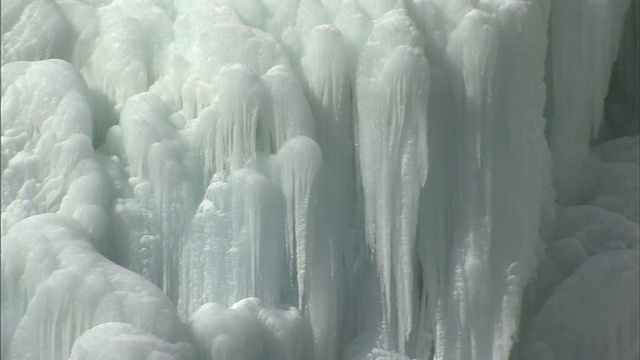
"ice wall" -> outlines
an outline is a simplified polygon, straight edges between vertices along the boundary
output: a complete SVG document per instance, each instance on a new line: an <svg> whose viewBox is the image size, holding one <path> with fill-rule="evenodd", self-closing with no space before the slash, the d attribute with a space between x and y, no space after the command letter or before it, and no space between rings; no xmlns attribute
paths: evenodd
<svg viewBox="0 0 640 360"><path fill-rule="evenodd" d="M625 13L631 0L608 2L566 2L558 1L552 2L549 25L549 33L550 43L548 55L550 97L549 102L550 139L549 144L554 156L554 182L558 191L558 200L560 204L567 205L583 199L584 182L579 179L584 176L590 139L595 138L602 123L604 102L607 93L612 67L617 55L620 38L624 25Z"/></svg>
<svg viewBox="0 0 640 360"><path fill-rule="evenodd" d="M638 356L637 293L628 289L638 278L638 136L591 144L630 134L638 76L629 69L637 55L637 0L593 1L525 0L175 0L2 0L2 358L101 359L117 354L126 359L394 359L629 358ZM605 307L603 292L613 299Z"/></svg>

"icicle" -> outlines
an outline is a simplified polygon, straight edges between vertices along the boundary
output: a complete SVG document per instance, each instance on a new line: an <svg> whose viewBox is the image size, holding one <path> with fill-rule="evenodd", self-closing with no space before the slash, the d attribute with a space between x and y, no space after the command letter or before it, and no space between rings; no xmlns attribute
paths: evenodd
<svg viewBox="0 0 640 360"><path fill-rule="evenodd" d="M227 254L232 245L233 236L232 201L232 184L222 181L215 176L206 190L204 197L192 219L188 231L183 238L183 248L181 256L178 309L182 318L186 320L203 304L209 301L214 301L225 304L234 302L230 299L232 278L231 269L231 262Z"/></svg>
<svg viewBox="0 0 640 360"><path fill-rule="evenodd" d="M177 275L179 248L176 239L180 238L191 212L195 206L193 202L196 189L193 185L194 170L181 135L170 123L168 111L165 105L154 93L143 93L132 97L126 102L121 114L120 119L126 155L130 171L137 179L137 183L131 184L135 194L135 213L141 215L148 223L135 223L133 228L138 228L142 236L133 238L128 245L137 248L131 260L138 263L127 264L142 273L156 274L151 278L164 289L173 298L177 298ZM126 211L120 215L123 226L133 214Z"/></svg>
<svg viewBox="0 0 640 360"><path fill-rule="evenodd" d="M315 204L314 199L316 195L313 191L318 173L322 165L322 154L318 145L310 138L303 136L299 136L288 141L280 150L276 156L276 165L274 177L284 193L286 208L286 226L287 254L289 261L290 274L297 273L298 297L298 306L304 311L306 305L307 287L307 251L309 242L314 240L309 232L309 208Z"/></svg>
<svg viewBox="0 0 640 360"><path fill-rule="evenodd" d="M256 134L258 110L261 97L259 79L246 65L237 64L222 70L220 76L219 117L216 130L216 162L217 172L234 171L243 167L249 161L255 159L256 153Z"/></svg>
<svg viewBox="0 0 640 360"><path fill-rule="evenodd" d="M345 48L340 30L330 25L321 25L310 31L305 53L301 61L309 89L312 107L316 119L318 143L323 150L325 162L329 165L334 166L339 173L348 176L353 169L353 125L350 115L351 106L350 99L350 91L346 70Z"/></svg>
<svg viewBox="0 0 640 360"><path fill-rule="evenodd" d="M263 149L268 152L277 152L287 140L300 135L308 136L313 138L315 133L315 127L313 115L298 80L289 68L283 65L277 65L270 69L262 78L265 89L265 96L261 110L261 117L258 127L263 127L260 133Z"/></svg>
<svg viewBox="0 0 640 360"><path fill-rule="evenodd" d="M288 285L286 281L284 221L284 203L281 190L272 183L263 175L252 169L243 168L233 173L227 182L221 181L216 175L206 192L205 197L192 221L189 233L184 237L181 264L181 277L178 306L181 316L186 319L199 307L210 300L229 305L243 298L253 296L260 297L268 304L275 305Z"/></svg>
<svg viewBox="0 0 640 360"><path fill-rule="evenodd" d="M404 44L419 43L420 39L408 18L401 13L388 15L374 30L360 60L358 78L359 152L365 202L367 241L375 250L384 297L385 329L391 329L397 322L398 334L384 333L384 341L397 343L394 347L404 354L404 347L412 328L413 308L413 275L415 239L418 210L418 194L426 179L428 165L427 156L427 103L429 87L429 66L423 52ZM392 29L396 31L388 33Z"/></svg>
<svg viewBox="0 0 640 360"><path fill-rule="evenodd" d="M492 183L494 159L494 143L496 111L492 101L495 90L494 76L496 67L497 35L491 16L481 10L472 10L466 15L453 33L447 48L447 53L454 65L458 78L454 85L454 95L457 100L456 145L459 163L456 174L459 179L453 211L456 217L454 221L453 249L454 253L451 266L455 269L452 275L449 293L447 322L466 325L451 326L446 335L445 358L452 357L456 359L488 357L493 334L486 332L491 304L491 292L485 291L487 287L494 289L488 263L492 246L494 217L492 211L494 196Z"/></svg>
<svg viewBox="0 0 640 360"><path fill-rule="evenodd" d="M281 191L263 175L248 169L241 169L232 175L234 203L234 232L235 244L239 249L239 260L235 264L234 274L249 274L245 277L236 277L235 285L238 293L234 301L247 297L259 297L267 304L275 305L283 289L285 276L284 257L284 209Z"/></svg>

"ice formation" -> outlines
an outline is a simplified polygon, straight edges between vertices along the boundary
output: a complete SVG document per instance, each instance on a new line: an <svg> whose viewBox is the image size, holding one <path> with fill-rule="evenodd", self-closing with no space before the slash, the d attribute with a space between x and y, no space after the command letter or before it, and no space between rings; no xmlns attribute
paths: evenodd
<svg viewBox="0 0 640 360"><path fill-rule="evenodd" d="M14 226L2 242L3 272L2 292L3 296L3 329L2 333L3 357L21 359L67 358L76 339L86 331L100 324L114 322L126 322L132 328L136 327L169 342L186 340L185 326L181 321L174 306L162 291L141 276L113 263L98 253L90 244L89 235L75 220L54 214L41 214L30 217Z"/></svg>
<svg viewBox="0 0 640 360"><path fill-rule="evenodd" d="M339 360L637 359L640 354L638 304L639 185L639 5L637 0L584 1L573 0L2 0L2 217L2 359Z"/></svg>

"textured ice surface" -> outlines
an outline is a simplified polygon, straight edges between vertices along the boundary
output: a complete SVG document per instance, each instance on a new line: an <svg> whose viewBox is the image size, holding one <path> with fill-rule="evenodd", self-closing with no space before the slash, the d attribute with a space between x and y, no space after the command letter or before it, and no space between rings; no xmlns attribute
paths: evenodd
<svg viewBox="0 0 640 360"><path fill-rule="evenodd" d="M586 157L590 139L596 136L602 123L604 102L613 64L616 59L620 38L624 25L625 13L631 0L610 2L552 1L549 24L550 34L550 42L548 56L552 81L550 81L550 136L549 143L554 159L554 182L558 191L558 201L565 206L580 199L587 158ZM637 19L637 4L635 10L631 7L629 17L635 11Z"/></svg>
<svg viewBox="0 0 640 360"><path fill-rule="evenodd" d="M443 360L628 358L638 357L637 268L639 200L638 75L638 1L519 0L2 0L2 155L2 359L109 359L272 359L309 360L438 359Z"/></svg>
<svg viewBox="0 0 640 360"><path fill-rule="evenodd" d="M117 321L129 323L166 341L185 340L184 327L170 301L162 291L141 276L113 263L95 251L89 241L89 234L74 220L56 214L44 214L30 217L14 226L2 241L2 307L3 311L2 344L3 358L12 359L67 359L74 341L87 330L101 323Z"/></svg>
<svg viewBox="0 0 640 360"><path fill-rule="evenodd" d="M638 298L640 278L638 271L638 248L630 250L621 250L608 252L591 258L585 262L568 278L561 284L535 318L525 336L529 346L524 353L523 359L636 359L638 354ZM541 354L543 348L550 355Z"/></svg>
<svg viewBox="0 0 640 360"><path fill-rule="evenodd" d="M256 360L260 359L271 360L280 359L284 360L311 359L312 342L311 331L308 321L303 318L296 308L282 309L266 306L258 298L246 298L234 304L228 309L216 303L207 303L194 312L189 322L196 346L202 356L207 356L212 359L237 359Z"/></svg>
<svg viewBox="0 0 640 360"><path fill-rule="evenodd" d="M69 360L98 360L121 359L145 359L152 360L156 359L169 360L188 360L197 359L197 354L195 350L189 343L183 342L175 345L126 323L114 322L108 322L94 327L81 335L75 342Z"/></svg>

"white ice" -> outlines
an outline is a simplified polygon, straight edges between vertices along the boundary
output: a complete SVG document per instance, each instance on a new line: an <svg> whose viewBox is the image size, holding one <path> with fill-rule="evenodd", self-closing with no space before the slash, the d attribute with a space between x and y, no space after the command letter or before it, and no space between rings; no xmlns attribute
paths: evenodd
<svg viewBox="0 0 640 360"><path fill-rule="evenodd" d="M569 0L2 0L2 103L1 107L2 359L193 359L380 360L635 359L640 355L638 316L639 173L638 0L585 1Z"/></svg>

